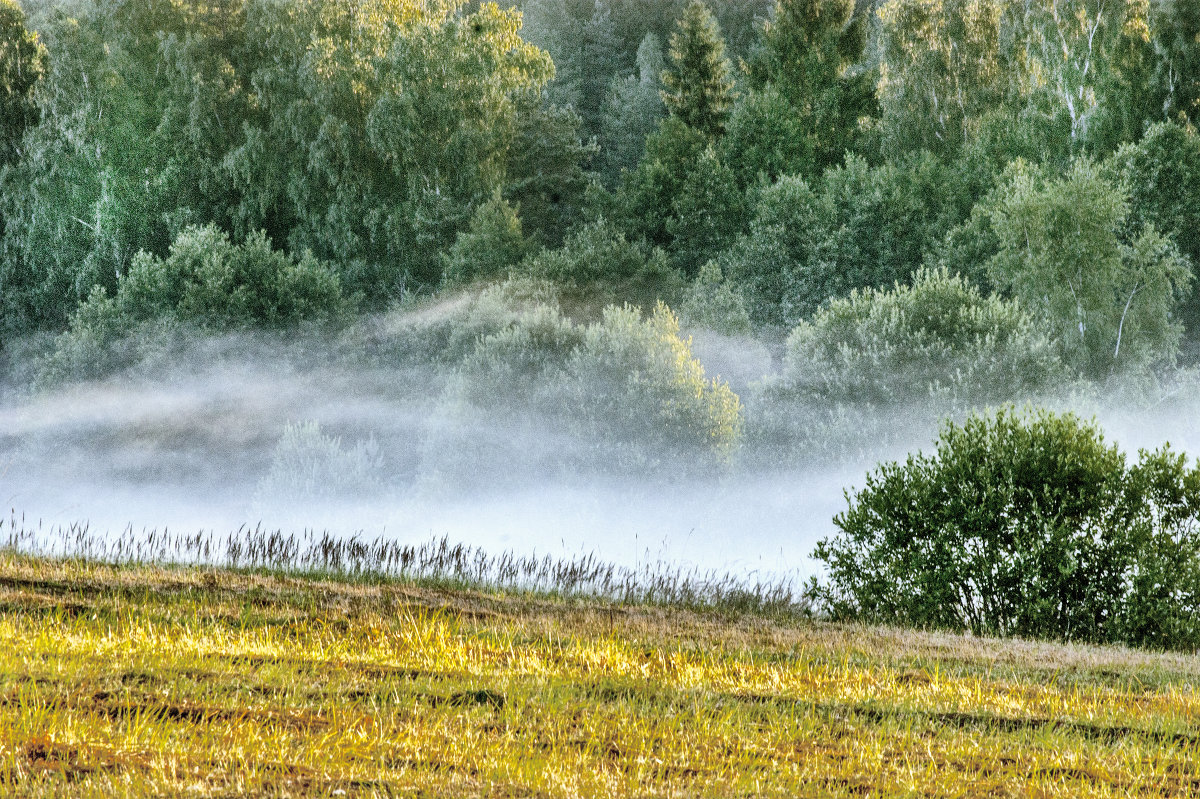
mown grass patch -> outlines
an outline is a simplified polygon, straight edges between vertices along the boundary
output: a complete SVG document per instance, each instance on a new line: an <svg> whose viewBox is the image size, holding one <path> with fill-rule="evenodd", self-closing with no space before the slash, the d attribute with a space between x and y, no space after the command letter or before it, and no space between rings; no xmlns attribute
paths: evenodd
<svg viewBox="0 0 1200 799"><path fill-rule="evenodd" d="M1190 656L835 625L793 617L616 604L609 601L431 588L396 581L350 582L240 573L210 568L123 566L43 559L0 554L0 793L17 796L99 795L292 796L329 795L569 796L1186 796L1200 793L1199 660Z"/></svg>

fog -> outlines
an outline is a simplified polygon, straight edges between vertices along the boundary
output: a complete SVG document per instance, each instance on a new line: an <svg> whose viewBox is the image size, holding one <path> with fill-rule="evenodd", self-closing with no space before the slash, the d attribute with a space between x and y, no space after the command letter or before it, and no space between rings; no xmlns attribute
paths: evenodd
<svg viewBox="0 0 1200 799"><path fill-rule="evenodd" d="M859 485L879 458L932 447L936 422L911 409L913 434L867 456L810 464L789 462L683 478L667 470L654 479L611 472L539 470L537 454L583 445L527 418L514 423L512 414L473 416L452 438L439 438L438 426L445 423L446 372L431 368L386 368L339 357L335 348L301 350L243 337L198 342L180 358L123 377L36 392L8 385L0 402L0 499L29 525L47 529L85 522L94 535L115 535L127 529L223 533L251 525L286 531L323 531L416 544L443 537L488 551L568 558L588 554L619 566L640 568L651 564L758 579L800 581L820 571L810 554L816 542L833 531L832 517L846 505L842 490ZM1098 418L1107 435L1131 452L1167 442L1187 452L1200 452L1200 428L1191 395L1182 389L1149 407L1078 399L1057 402ZM761 345L740 349L733 340L697 340L696 351L714 373L731 374L739 390L772 360ZM280 449L289 425L299 440L324 447L324 461L287 465ZM465 440L487 442L476 451L445 453Z"/></svg>

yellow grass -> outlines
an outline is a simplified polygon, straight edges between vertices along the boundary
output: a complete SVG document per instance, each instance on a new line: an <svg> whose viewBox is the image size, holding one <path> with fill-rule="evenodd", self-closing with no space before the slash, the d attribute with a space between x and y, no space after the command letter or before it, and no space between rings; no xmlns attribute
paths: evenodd
<svg viewBox="0 0 1200 799"><path fill-rule="evenodd" d="M1190 656L988 640L752 616L728 617L678 610L433 590L399 584L363 585L187 569L121 568L0 555L0 796L310 796L1188 796L1200 793L1200 661Z"/></svg>

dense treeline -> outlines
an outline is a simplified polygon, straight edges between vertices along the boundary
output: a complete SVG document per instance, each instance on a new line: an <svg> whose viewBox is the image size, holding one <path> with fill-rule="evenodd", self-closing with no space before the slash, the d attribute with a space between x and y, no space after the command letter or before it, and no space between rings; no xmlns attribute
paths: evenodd
<svg viewBox="0 0 1200 799"><path fill-rule="evenodd" d="M628 340L607 306L639 308L653 329L702 329L764 342L778 367L741 386L746 423L701 419L685 439L715 424L756 445L742 460L845 449L844 436L885 441L913 399L938 413L1161 376L1200 333L1200 304L1190 290L1200 257L1199 144L1192 117L1200 112L1200 17L1188 3L1143 0L1006 3L995 0L777 0L773 4L694 0L531 0L507 11L493 3L300 0L62 0L21 7L1 0L0 330L13 372L36 384L111 374L193 332L331 326L372 342L365 315L504 283L496 297L539 297L498 315L494 326L457 318L471 347L508 335L504 349L447 358L417 351L442 339L407 322L408 344L387 343L397 357L439 361L469 382L479 363L509 357L533 378L554 382L589 324Z"/></svg>

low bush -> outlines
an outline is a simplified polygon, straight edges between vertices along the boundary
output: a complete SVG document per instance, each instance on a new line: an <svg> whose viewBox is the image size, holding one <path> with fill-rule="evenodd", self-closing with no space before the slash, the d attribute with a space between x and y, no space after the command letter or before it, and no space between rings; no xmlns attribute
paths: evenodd
<svg viewBox="0 0 1200 799"><path fill-rule="evenodd" d="M137 361L139 351L160 336L182 328L223 332L254 327L283 330L303 322L330 322L345 319L354 302L344 295L335 271L307 254L297 259L273 249L264 233L253 233L243 245L233 244L225 233L212 226L186 228L173 243L165 260L142 251L135 257L128 273L120 277L114 297L99 287L73 312L68 330L59 336L40 370L42 381L99 376Z"/></svg>
<svg viewBox="0 0 1200 799"><path fill-rule="evenodd" d="M378 493L384 489L384 467L377 442L370 438L345 447L340 438L326 434L317 422L308 422L288 424L273 452L270 468L258 482L256 498L259 503L288 502L359 497Z"/></svg>
<svg viewBox="0 0 1200 799"><path fill-rule="evenodd" d="M918 271L911 285L854 291L848 298L834 300L792 330L787 342L782 372L760 384L749 402L754 422L749 437L769 457L876 454L890 442L935 429L937 420L980 406L1029 398L1061 387L1067 376L1054 344L1016 302L992 295L985 298L970 282L943 269Z"/></svg>
<svg viewBox="0 0 1200 799"><path fill-rule="evenodd" d="M548 308L557 314L560 304L558 287L549 281L518 277L475 291L444 294L431 301L395 309L391 313L363 321L348 334L353 340L347 348L361 350L369 361L395 366L431 366L454 370L473 352L478 342L515 324L526 314Z"/></svg>
<svg viewBox="0 0 1200 799"><path fill-rule="evenodd" d="M628 240L618 227L602 219L578 230L568 237L561 248L544 250L524 261L518 271L534 278L552 281L563 287L562 298L567 309L574 315L583 318L596 318L599 310L611 304L629 303L650 311L659 299L672 300L682 285L682 276L670 264L668 257L661 249Z"/></svg>
<svg viewBox="0 0 1200 799"><path fill-rule="evenodd" d="M710 260L700 268L698 276L689 285L683 294L680 309L680 319L687 327L709 330L726 335L748 334L751 330L751 322L744 295L732 282L726 279L716 262Z"/></svg>
<svg viewBox="0 0 1200 799"><path fill-rule="evenodd" d="M1200 644L1200 467L1188 467L1183 456L1166 448L1142 452L1131 466L1117 447L1106 443L1099 429L1073 415L1007 408L990 415L971 415L963 425L944 424L933 455L910 455L904 463L887 462L868 475L863 489L847 493L848 509L833 518L839 532L819 542L814 555L828 565L828 577L812 589L835 618L969 631L980 634L1128 644L1191 650Z"/></svg>
<svg viewBox="0 0 1200 799"><path fill-rule="evenodd" d="M456 373L426 441L424 471L459 489L482 484L501 484L550 473L563 477L597 473L678 475L727 467L741 439L743 421L740 401L727 384L706 378L701 364L692 357L689 341L681 337L677 317L661 303L647 318L632 307L609 307L598 322L578 326L549 306L528 310L502 329L480 338Z"/></svg>
<svg viewBox="0 0 1200 799"><path fill-rule="evenodd" d="M984 298L975 286L943 269L918 271L911 285L894 285L891 289L857 289L847 298L833 301L793 329L788 340L780 390L836 401L853 401L877 405L933 399L959 407L1024 396L1043 389L1066 377L1051 340L1016 302L993 295Z"/></svg>

